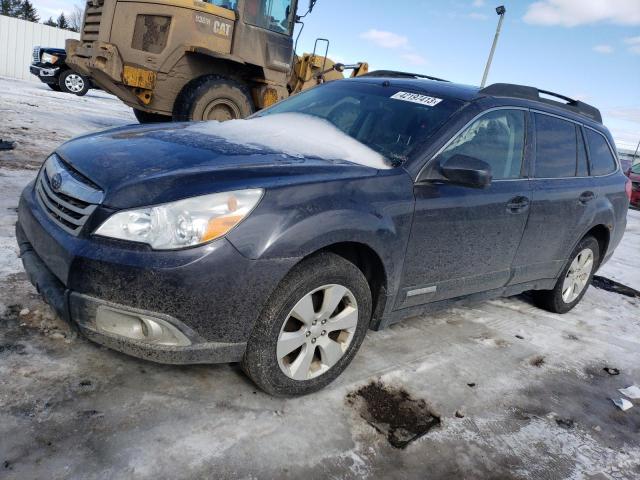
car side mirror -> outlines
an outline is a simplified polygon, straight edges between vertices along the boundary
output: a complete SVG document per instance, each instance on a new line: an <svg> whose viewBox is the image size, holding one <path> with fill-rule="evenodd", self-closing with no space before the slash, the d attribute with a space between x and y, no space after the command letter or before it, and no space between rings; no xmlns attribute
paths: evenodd
<svg viewBox="0 0 640 480"><path fill-rule="evenodd" d="M492 177L491 168L489 164L477 158L457 153L440 165L440 173L448 180L452 183L473 188L485 188L491 184Z"/></svg>

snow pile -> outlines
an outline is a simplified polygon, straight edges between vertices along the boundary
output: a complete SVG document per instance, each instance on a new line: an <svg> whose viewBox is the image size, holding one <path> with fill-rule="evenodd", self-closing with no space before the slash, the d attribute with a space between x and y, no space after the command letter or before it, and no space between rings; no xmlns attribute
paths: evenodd
<svg viewBox="0 0 640 480"><path fill-rule="evenodd" d="M358 141L347 135L327 121L313 116L297 113L282 113L242 120L233 120L221 123L216 121L199 122L189 126L187 130L220 137L230 143L253 146L251 147L279 152L296 157L317 157L330 160L343 160L378 169L387 169L392 167L384 157Z"/></svg>

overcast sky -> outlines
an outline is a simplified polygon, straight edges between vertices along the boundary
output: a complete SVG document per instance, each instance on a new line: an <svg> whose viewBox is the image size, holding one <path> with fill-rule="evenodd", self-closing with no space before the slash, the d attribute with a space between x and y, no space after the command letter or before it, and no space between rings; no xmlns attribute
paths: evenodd
<svg viewBox="0 0 640 480"><path fill-rule="evenodd" d="M634 149L640 138L640 0L545 0L533 2L521 0L504 2L507 11L499 43L488 82L508 82L532 85L584 100L600 109L620 148ZM424 73L462 83L479 84L495 31L497 16L494 9L499 3L487 0L432 1L422 0L318 0L314 11L305 18L305 27L300 39L298 51L311 51L315 37L325 37L331 40L330 57L345 62L368 61L373 69L394 69ZM74 5L83 3L72 0L35 0L34 4L43 18L71 11ZM300 0L299 10L303 10L308 0Z"/></svg>

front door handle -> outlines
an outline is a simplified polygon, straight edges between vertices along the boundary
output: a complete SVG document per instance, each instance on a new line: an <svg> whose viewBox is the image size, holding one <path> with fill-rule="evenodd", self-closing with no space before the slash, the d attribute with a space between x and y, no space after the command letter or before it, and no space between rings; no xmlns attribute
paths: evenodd
<svg viewBox="0 0 640 480"><path fill-rule="evenodd" d="M529 206L530 202L528 198L523 196L516 196L507 203L507 211L511 213L520 213L526 210Z"/></svg>
<svg viewBox="0 0 640 480"><path fill-rule="evenodd" d="M583 205L585 205L596 198L596 196L594 192L590 191L585 191L580 195L579 199L579 203Z"/></svg>

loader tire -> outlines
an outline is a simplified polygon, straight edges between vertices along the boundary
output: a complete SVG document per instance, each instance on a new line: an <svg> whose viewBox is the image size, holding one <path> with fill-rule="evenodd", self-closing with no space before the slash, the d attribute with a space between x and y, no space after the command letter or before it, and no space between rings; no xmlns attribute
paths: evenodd
<svg viewBox="0 0 640 480"><path fill-rule="evenodd" d="M206 75L189 82L182 90L174 103L173 116L174 121L189 121L212 120L223 121L247 117L255 111L248 88L239 82L216 75Z"/></svg>
<svg viewBox="0 0 640 480"><path fill-rule="evenodd" d="M134 108L133 107L133 112L136 118L140 124L158 123L169 122L173 121L171 116L170 116L148 112Z"/></svg>

